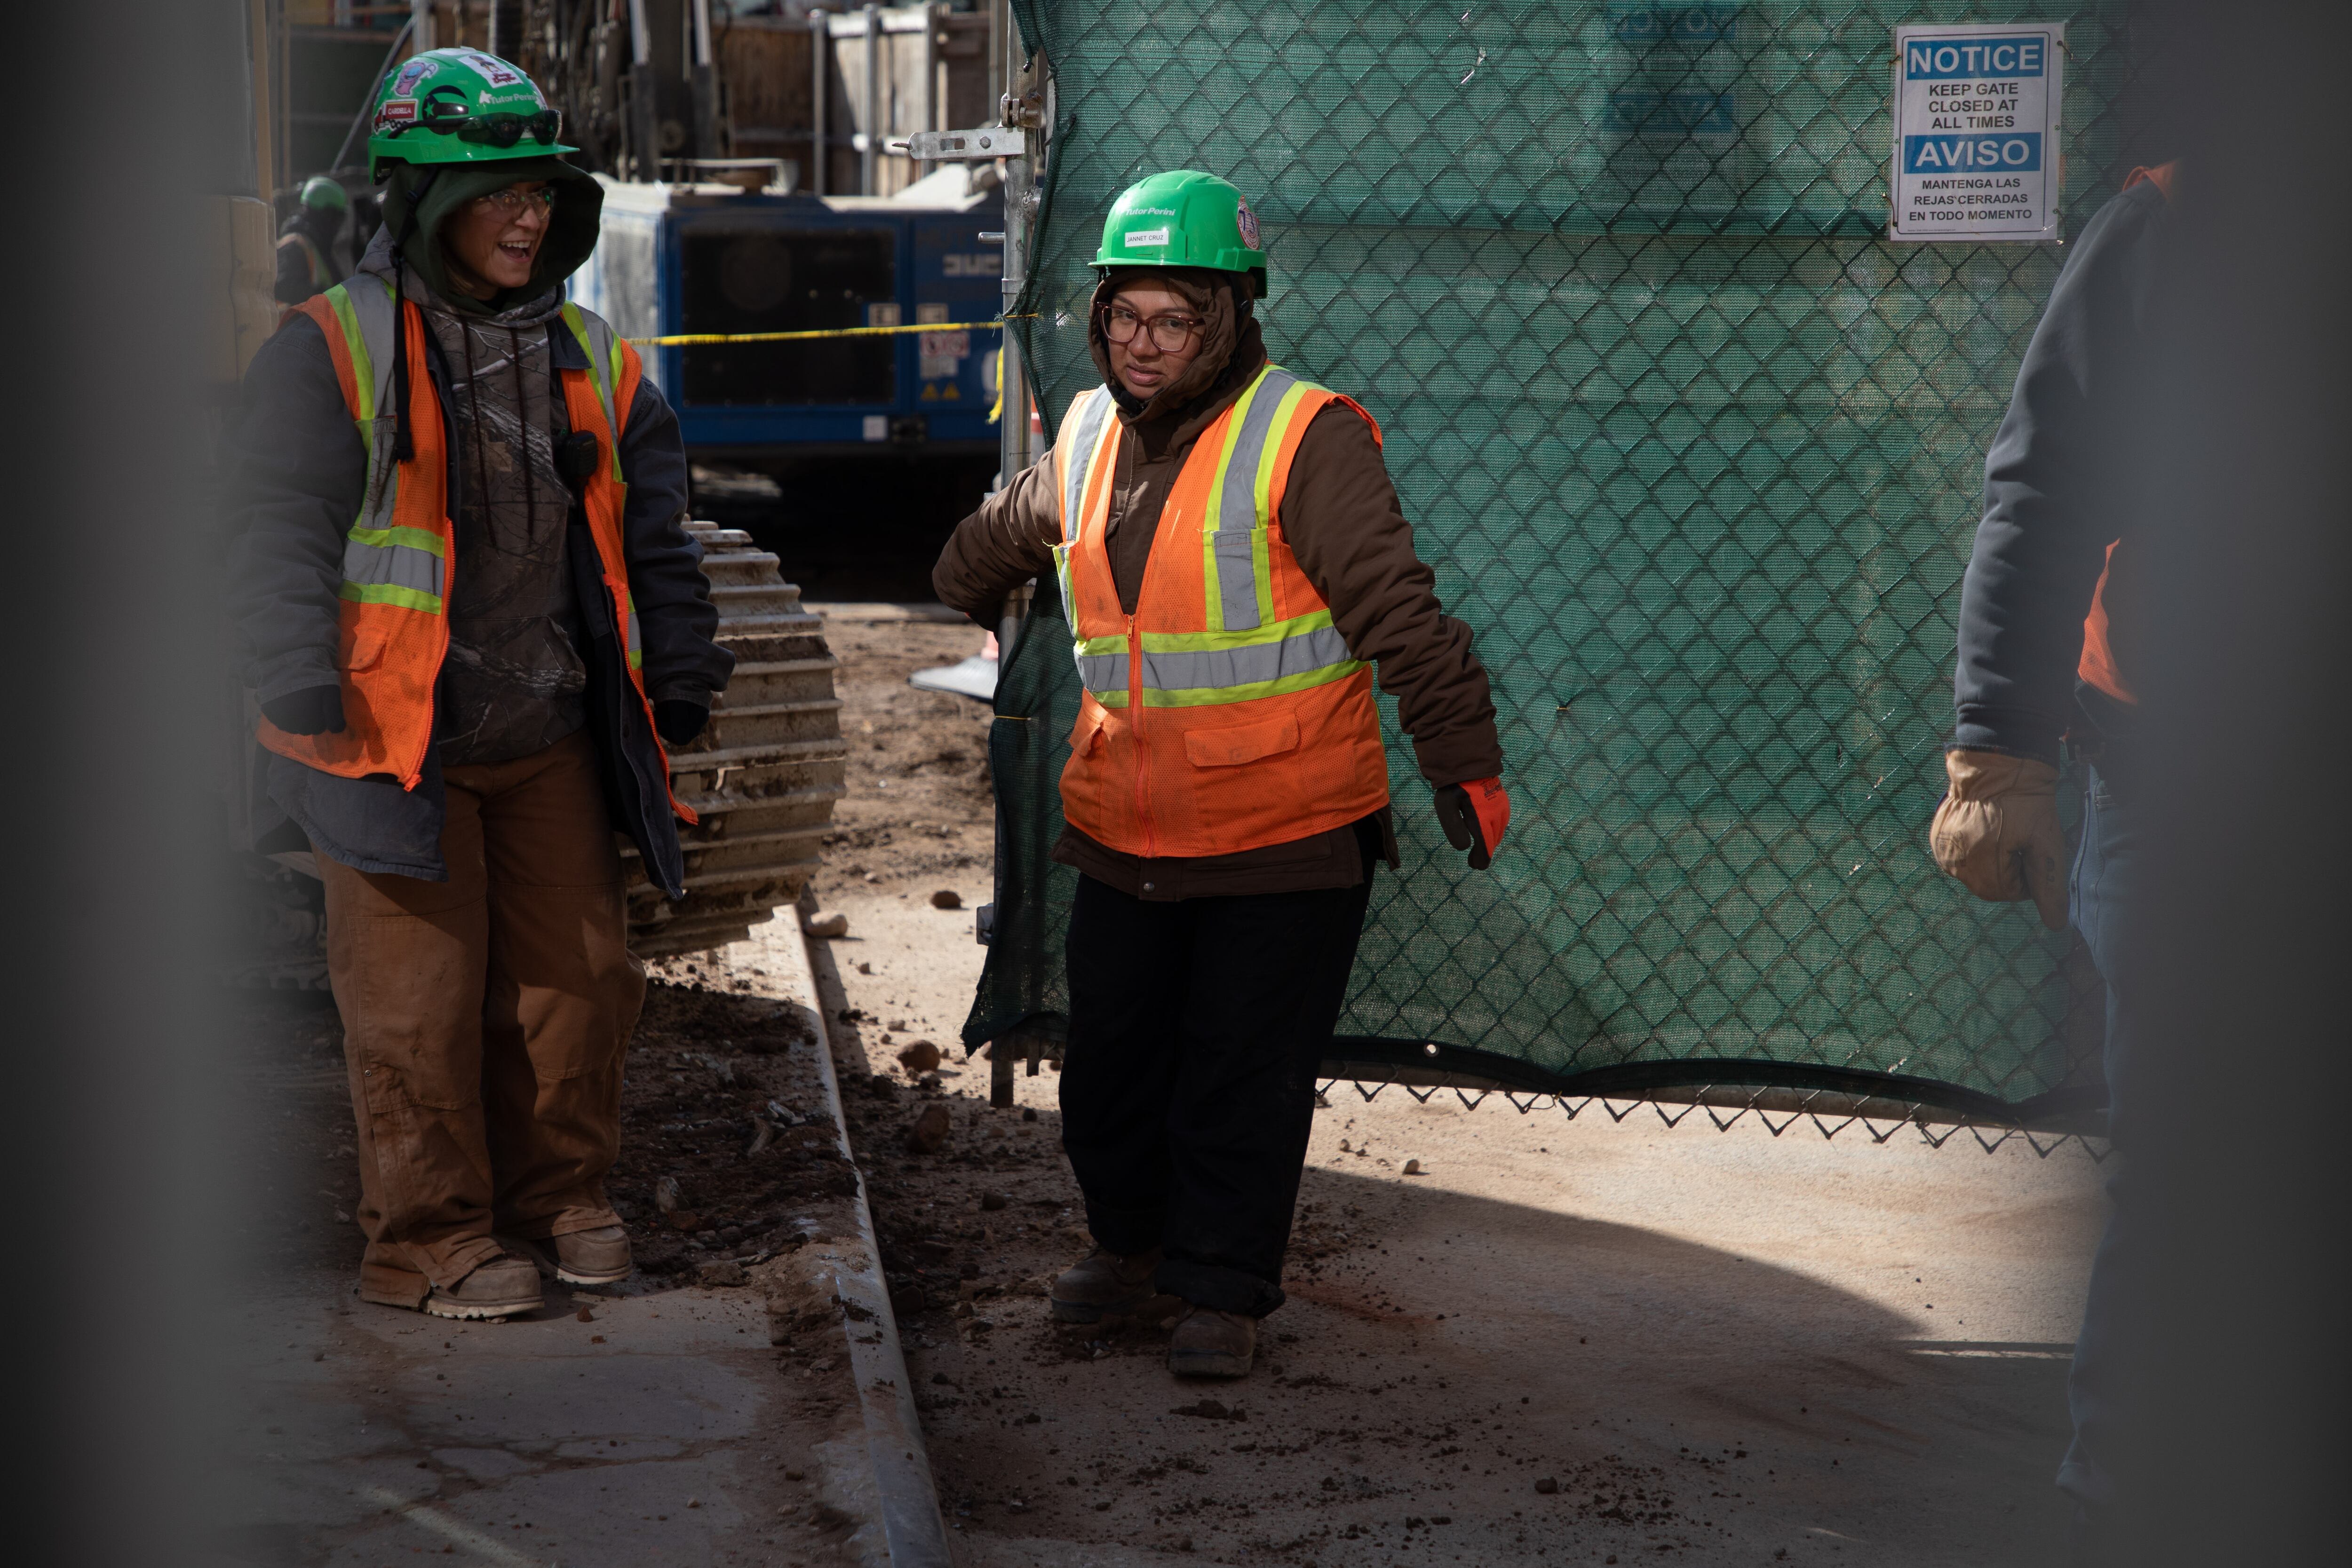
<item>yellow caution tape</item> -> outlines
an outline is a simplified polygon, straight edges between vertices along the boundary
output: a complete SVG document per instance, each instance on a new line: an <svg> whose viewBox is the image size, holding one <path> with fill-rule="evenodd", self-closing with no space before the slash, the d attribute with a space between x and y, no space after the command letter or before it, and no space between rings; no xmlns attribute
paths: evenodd
<svg viewBox="0 0 2352 1568"><path fill-rule="evenodd" d="M639 347L701 346L738 343L772 342L932 332L1001 329L1006 320L1026 317L977 321L751 333L678 334L646 338L631 338L626 340Z"/></svg>

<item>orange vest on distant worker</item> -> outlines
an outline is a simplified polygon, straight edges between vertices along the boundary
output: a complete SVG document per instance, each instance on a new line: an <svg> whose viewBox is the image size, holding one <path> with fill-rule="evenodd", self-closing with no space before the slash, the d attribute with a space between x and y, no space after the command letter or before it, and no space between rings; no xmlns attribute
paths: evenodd
<svg viewBox="0 0 2352 1568"><path fill-rule="evenodd" d="M395 460L393 397L394 298L390 283L362 276L295 307L320 326L369 464L359 515L345 536L337 654L346 726L341 733L292 736L263 716L257 737L271 751L327 773L355 778L387 774L413 789L420 779L434 726L435 687L449 642L446 612L454 538L447 491L447 453L440 402L426 363L425 316L415 301L405 302L399 350L410 356L408 421L415 455ZM562 318L589 358L591 370L560 371L570 429L594 434L600 460L582 496L629 676L652 729L642 674L639 629L630 590L621 528L626 490L614 434L642 378L639 356L600 319L567 302ZM673 810L690 823L696 816L672 796Z"/></svg>
<svg viewBox="0 0 2352 1568"><path fill-rule="evenodd" d="M1145 857L1211 857L1292 841L1354 822L1388 803L1387 774L1370 667L1354 657L1283 537L1279 510L1297 447L1313 416L1335 402L1378 423L1353 401L1268 365L1193 444L1160 514L1135 614L1122 610L1104 537L1122 432L1109 391L1097 386L1072 402L1051 455L1063 524L1055 567L1085 693L1061 783L1066 820L1108 848Z"/></svg>
<svg viewBox="0 0 2352 1568"><path fill-rule="evenodd" d="M2120 539L2108 544L2103 567L2084 626L2084 642L2076 675L2084 683L2122 703L2136 704L2137 700L2123 677L2112 646L2108 591L2114 574ZM2177 161L2154 167L2136 167L2125 182L2125 191L2143 182L2154 183L2168 203L2172 198L2173 182L2179 166Z"/></svg>

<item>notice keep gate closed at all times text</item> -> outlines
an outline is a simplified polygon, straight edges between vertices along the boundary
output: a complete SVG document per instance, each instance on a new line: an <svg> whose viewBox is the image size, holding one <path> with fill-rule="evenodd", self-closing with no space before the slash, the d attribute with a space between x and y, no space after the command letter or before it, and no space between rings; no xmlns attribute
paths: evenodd
<svg viewBox="0 0 2352 1568"><path fill-rule="evenodd" d="M1907 240L2056 240L2063 168L2060 147L2063 30L2062 24L1905 26L1896 27L1890 237Z"/></svg>

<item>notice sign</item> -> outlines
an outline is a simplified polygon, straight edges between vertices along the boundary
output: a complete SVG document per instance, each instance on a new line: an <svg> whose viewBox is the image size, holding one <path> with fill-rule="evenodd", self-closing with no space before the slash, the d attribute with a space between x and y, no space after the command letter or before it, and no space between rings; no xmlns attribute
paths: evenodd
<svg viewBox="0 0 2352 1568"><path fill-rule="evenodd" d="M1908 240L2055 240L2063 176L2060 145L2063 24L1906 25L1896 28L1891 237Z"/></svg>

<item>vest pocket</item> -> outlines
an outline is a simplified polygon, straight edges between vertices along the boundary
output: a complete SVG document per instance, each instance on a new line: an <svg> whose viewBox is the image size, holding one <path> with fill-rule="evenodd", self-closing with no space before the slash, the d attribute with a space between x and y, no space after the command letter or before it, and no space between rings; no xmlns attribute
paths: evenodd
<svg viewBox="0 0 2352 1568"><path fill-rule="evenodd" d="M341 632L338 662L341 672L347 674L357 674L372 669L383 660L388 644L386 631L371 618L357 626L346 624Z"/></svg>
<svg viewBox="0 0 2352 1568"><path fill-rule="evenodd" d="M1237 766L1297 749L1300 737L1296 717L1286 716L1256 724L1186 731L1184 738L1186 756L1193 765L1203 768Z"/></svg>
<svg viewBox="0 0 2352 1568"><path fill-rule="evenodd" d="M1068 745L1074 756L1085 757L1098 749L1102 743L1101 727L1104 716L1102 709L1090 702L1081 703L1080 710L1068 738Z"/></svg>

